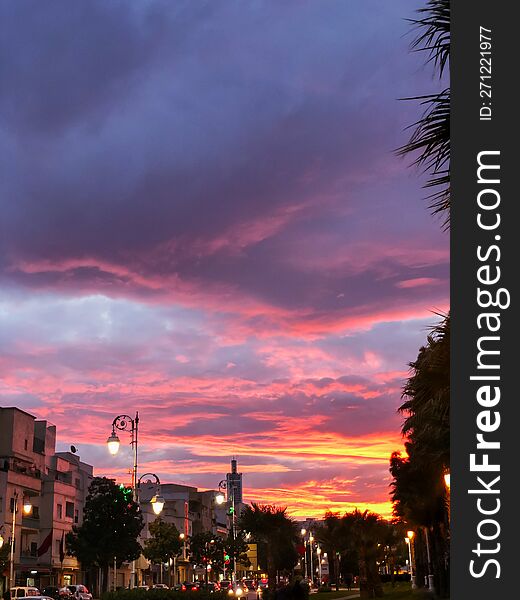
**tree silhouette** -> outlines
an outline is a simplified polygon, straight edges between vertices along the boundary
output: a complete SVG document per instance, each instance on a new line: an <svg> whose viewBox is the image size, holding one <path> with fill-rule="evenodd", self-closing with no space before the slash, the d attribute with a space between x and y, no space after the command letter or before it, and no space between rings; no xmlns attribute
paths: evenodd
<svg viewBox="0 0 520 600"><path fill-rule="evenodd" d="M103 586L105 590L108 582L108 567L113 564L115 558L119 567L123 562L133 560L139 557L141 553L141 547L138 541L138 537L143 527L143 520L138 506L131 497L131 490L117 485L113 480L103 477L95 477L90 485L85 504L83 523L79 526L74 526L72 532L66 536L66 545L68 553L76 557L85 568L98 567L102 569L103 575Z"/></svg>

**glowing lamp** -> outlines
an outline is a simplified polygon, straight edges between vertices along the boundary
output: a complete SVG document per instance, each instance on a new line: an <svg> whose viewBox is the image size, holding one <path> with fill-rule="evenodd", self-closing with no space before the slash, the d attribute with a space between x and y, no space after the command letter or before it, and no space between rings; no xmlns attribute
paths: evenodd
<svg viewBox="0 0 520 600"><path fill-rule="evenodd" d="M180 533L179 538L180 540L184 540L185 539L185 535L184 533Z"/></svg>
<svg viewBox="0 0 520 600"><path fill-rule="evenodd" d="M301 531L301 535L304 536L306 535L306 531L307 532L305 528L302 528Z"/></svg>
<svg viewBox="0 0 520 600"><path fill-rule="evenodd" d="M28 515L31 513L32 509L33 508L29 498L27 497L26 496L23 500L23 510L24 514Z"/></svg>
<svg viewBox="0 0 520 600"><path fill-rule="evenodd" d="M225 501L225 497L223 493L221 492L220 492L215 496L215 500L218 505L222 505Z"/></svg>
<svg viewBox="0 0 520 600"><path fill-rule="evenodd" d="M107 443L108 449L111 455L116 455L118 452L120 444L120 440L116 433L113 431L109 438L107 439Z"/></svg>
<svg viewBox="0 0 520 600"><path fill-rule="evenodd" d="M410 530L408 531L407 532L407 537L411 540L415 536L415 532L411 530Z"/></svg>
<svg viewBox="0 0 520 600"><path fill-rule="evenodd" d="M4 543L4 539L2 535L0 535L0 548L2 548Z"/></svg>
<svg viewBox="0 0 520 600"><path fill-rule="evenodd" d="M164 498L159 494L156 494L150 501L152 505L153 510L156 515L159 515L163 509L165 502Z"/></svg>
<svg viewBox="0 0 520 600"><path fill-rule="evenodd" d="M450 489L450 473L448 472L444 474L444 481L447 488Z"/></svg>

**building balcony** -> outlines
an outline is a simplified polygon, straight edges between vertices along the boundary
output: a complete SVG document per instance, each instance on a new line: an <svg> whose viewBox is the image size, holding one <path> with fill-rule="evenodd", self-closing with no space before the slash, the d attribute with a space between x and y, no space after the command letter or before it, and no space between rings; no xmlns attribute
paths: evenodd
<svg viewBox="0 0 520 600"><path fill-rule="evenodd" d="M39 517L35 517L30 515L29 516L23 515L21 521L22 529L37 530L41 529L40 528L40 521Z"/></svg>
<svg viewBox="0 0 520 600"><path fill-rule="evenodd" d="M35 565L38 561L37 551L32 552L28 550L24 551L22 551L20 557L20 563L23 565Z"/></svg>

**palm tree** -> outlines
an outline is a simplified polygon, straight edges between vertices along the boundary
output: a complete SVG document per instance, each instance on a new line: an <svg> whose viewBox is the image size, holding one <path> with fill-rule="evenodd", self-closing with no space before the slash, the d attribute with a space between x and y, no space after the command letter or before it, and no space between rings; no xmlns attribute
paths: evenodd
<svg viewBox="0 0 520 600"><path fill-rule="evenodd" d="M449 593L447 573L448 539L445 496L442 473L449 465L450 430L449 425L450 379L450 314L441 316L441 322L433 329L415 362L410 364L412 372L403 390L405 401L399 410L406 415L402 430L407 439L405 446L408 456L403 458L398 452L393 454L390 461L390 471L393 477L391 494L395 516L409 524L423 528L425 543L431 537L436 587L441 596ZM421 118L411 126L413 131L408 143L398 150L399 155L412 155L414 164L428 174L426 187L435 190L428 197L432 213L442 216L444 229L449 228L450 214L450 87L445 87L440 93L412 98L421 102L424 112ZM428 63L432 64L437 75L442 80L449 61L450 49L450 0L428 0L425 7L419 10L419 18L412 20L417 35L412 44L412 50L426 53ZM424 536L418 535L415 542L420 545Z"/></svg>
<svg viewBox="0 0 520 600"><path fill-rule="evenodd" d="M315 529L314 534L316 539L323 547L332 561L333 572L331 574L335 582L336 590L339 590L339 555L344 548L345 542L343 534L342 520L339 514L330 512L326 513L322 523Z"/></svg>
<svg viewBox="0 0 520 600"><path fill-rule="evenodd" d="M394 515L412 526L423 528L424 542L431 541L430 555L436 581L436 587L440 594L447 594L448 578L446 567L449 533L447 529L446 492L444 484L443 473L449 466L450 455L449 451L450 379L450 318L447 314L438 326L434 327L427 339L427 344L420 349L417 360L410 364L411 374L404 387L403 395L406 399L399 410L407 415L402 430L407 439L405 446L408 457L402 457L398 452L391 455L390 470L393 477L391 496L394 504ZM416 543L420 545L422 537L418 537Z"/></svg>
<svg viewBox="0 0 520 600"><path fill-rule="evenodd" d="M296 544L298 539L296 524L287 514L287 509L270 505L261 505L253 503L243 510L238 522L239 529L250 533L257 543L262 545L266 556L266 568L268 576L268 584L270 589L274 589L276 584L276 571L293 568L297 560Z"/></svg>
<svg viewBox="0 0 520 600"><path fill-rule="evenodd" d="M366 510L362 512L357 509L344 515L342 522L349 544L357 549L359 562L360 598L370 598L383 596L383 590L376 561L381 553L380 549L387 536L387 524L380 515Z"/></svg>
<svg viewBox="0 0 520 600"><path fill-rule="evenodd" d="M408 99L419 101L424 108L424 112L421 118L411 126L413 131L408 143L397 150L399 155L414 155L413 165L418 166L430 175L425 187L436 189L429 197L431 211L444 217L443 224L445 228L449 227L450 209L450 179L449 172L450 150L450 88L446 87L437 94L418 96ZM419 10L419 18L411 21L418 33L412 44L412 50L427 53L427 63L432 63L438 76L442 79L449 61L450 47L450 0L428 0L426 7Z"/></svg>
<svg viewBox="0 0 520 600"><path fill-rule="evenodd" d="M416 458L426 465L433 463L442 469L449 467L450 457L450 427L450 315L443 315L441 323L433 327L427 338L427 344L420 349L417 360L409 364L412 372L403 389L403 396L407 400L400 406L399 411L407 415L402 428L402 432L414 446Z"/></svg>

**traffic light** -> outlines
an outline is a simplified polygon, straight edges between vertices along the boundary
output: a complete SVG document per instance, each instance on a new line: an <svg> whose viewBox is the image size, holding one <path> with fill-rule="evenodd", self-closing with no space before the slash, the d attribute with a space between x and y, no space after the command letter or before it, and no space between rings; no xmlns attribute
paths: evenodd
<svg viewBox="0 0 520 600"><path fill-rule="evenodd" d="M234 513L234 507L231 506L228 511L228 515L233 515Z"/></svg>

